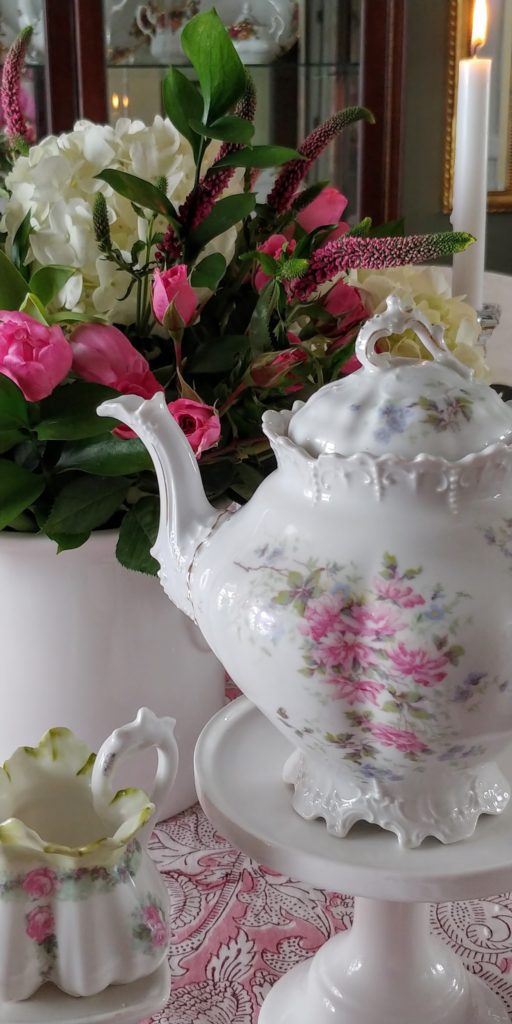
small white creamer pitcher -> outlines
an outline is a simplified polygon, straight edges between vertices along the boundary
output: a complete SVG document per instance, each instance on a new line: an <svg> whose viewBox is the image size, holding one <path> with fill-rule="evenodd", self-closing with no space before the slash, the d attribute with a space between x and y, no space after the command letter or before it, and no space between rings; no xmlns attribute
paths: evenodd
<svg viewBox="0 0 512 1024"><path fill-rule="evenodd" d="M134 721L113 732L96 755L67 728L50 728L37 747L20 747L0 770L0 1001L19 1001L29 997L48 980L70 996L90 996L113 984L128 983L153 973L168 954L169 931L166 888L160 874L144 848L160 798L174 782L178 765L178 752L174 734L175 719L158 717L143 707ZM158 764L152 797L133 787L114 792L111 780L122 760L136 750L150 747L158 749Z"/></svg>

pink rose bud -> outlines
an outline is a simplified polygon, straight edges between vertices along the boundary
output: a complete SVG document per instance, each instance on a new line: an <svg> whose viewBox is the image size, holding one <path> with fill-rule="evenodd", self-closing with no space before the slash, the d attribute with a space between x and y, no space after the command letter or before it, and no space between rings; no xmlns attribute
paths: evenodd
<svg viewBox="0 0 512 1024"><path fill-rule="evenodd" d="M286 376L294 368L308 359L308 354L301 348L291 348L275 355L268 353L258 358L251 366L249 371L252 382L259 387L273 387Z"/></svg>
<svg viewBox="0 0 512 1024"><path fill-rule="evenodd" d="M291 256L296 246L296 241L287 239L284 234L273 234L263 243L256 247L258 251L265 253L277 260L280 258L284 251ZM254 275L254 287L259 293L271 277L258 265Z"/></svg>
<svg viewBox="0 0 512 1024"><path fill-rule="evenodd" d="M195 318L197 311L197 296L188 279L188 271L185 264L180 264L164 271L155 270L153 275L152 292L152 302L153 312L157 320L162 323L171 303L185 326L191 323Z"/></svg>
<svg viewBox="0 0 512 1024"><path fill-rule="evenodd" d="M0 372L12 380L20 389L27 401L38 401L50 395L54 389L67 375L71 367L72 355L70 346L61 328L57 325L49 326L42 324L25 313L16 311L0 311Z"/></svg>
<svg viewBox="0 0 512 1024"><path fill-rule="evenodd" d="M326 186L311 203L299 212L296 219L300 226L308 233L318 228L333 224L339 225L328 237L329 242L343 234L349 229L349 225L341 220L342 215L347 205L348 200L335 188L331 186Z"/></svg>
<svg viewBox="0 0 512 1024"><path fill-rule="evenodd" d="M184 433L198 459L203 451L212 447L218 442L220 435L220 420L213 407L193 400L181 398L169 403L168 408L174 418Z"/></svg>
<svg viewBox="0 0 512 1024"><path fill-rule="evenodd" d="M72 367L75 374L84 380L105 385L121 393L132 394L145 398L150 398L156 393L164 390L149 368L148 362L134 347L125 335L117 327L91 323L81 325L75 329L71 337Z"/></svg>

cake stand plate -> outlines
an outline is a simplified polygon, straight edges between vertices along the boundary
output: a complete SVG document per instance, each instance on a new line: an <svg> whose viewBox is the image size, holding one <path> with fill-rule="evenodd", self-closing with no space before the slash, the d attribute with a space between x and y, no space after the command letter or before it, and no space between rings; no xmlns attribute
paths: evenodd
<svg viewBox="0 0 512 1024"><path fill-rule="evenodd" d="M263 1003L258 1024L396 1024L510 1024L504 1004L480 981L465 971L462 962L447 946L429 934L427 902L473 898L504 891L512 886L512 807L498 817L481 818L473 837L446 846L431 838L415 849L402 849L393 834L365 823L357 824L344 839L329 835L323 822L303 820L292 808L290 791L281 778L282 768L292 748L288 742L246 698L240 698L210 720L198 740L195 755L196 787L205 813L227 839L265 866L318 887L355 894L353 929L331 938L311 960L295 968L275 985ZM506 776L512 775L511 755L500 762Z"/></svg>
<svg viewBox="0 0 512 1024"><path fill-rule="evenodd" d="M128 984L111 986L95 996L77 998L64 994L51 985L46 985L28 1000L15 1003L0 1003L0 1024L137 1024L150 1017L165 1005L170 995L171 979L169 966L166 960L151 976Z"/></svg>

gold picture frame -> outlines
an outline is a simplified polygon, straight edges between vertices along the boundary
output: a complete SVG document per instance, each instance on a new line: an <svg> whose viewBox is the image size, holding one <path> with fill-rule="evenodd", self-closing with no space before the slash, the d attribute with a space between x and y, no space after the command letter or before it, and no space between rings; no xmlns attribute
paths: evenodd
<svg viewBox="0 0 512 1024"><path fill-rule="evenodd" d="M449 0L447 96L446 109L444 163L443 170L443 211L447 213L451 212L455 147L455 124L459 61L471 55L471 14L474 0ZM488 191L488 210L492 212L512 212L512 61L509 54L508 41L512 34L512 3L505 1L504 16L507 20L500 35L506 58L504 71L499 81L500 97L503 101L502 122L500 130L503 141L501 156L504 166L503 172L504 186L502 190Z"/></svg>

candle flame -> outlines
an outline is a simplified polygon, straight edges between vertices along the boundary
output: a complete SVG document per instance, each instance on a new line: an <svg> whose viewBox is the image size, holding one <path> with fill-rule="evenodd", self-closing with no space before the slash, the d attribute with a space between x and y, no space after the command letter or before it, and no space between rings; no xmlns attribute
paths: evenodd
<svg viewBox="0 0 512 1024"><path fill-rule="evenodd" d="M488 17L487 4L486 0L475 0L472 29L471 44L471 51L474 56L478 48L486 42Z"/></svg>

